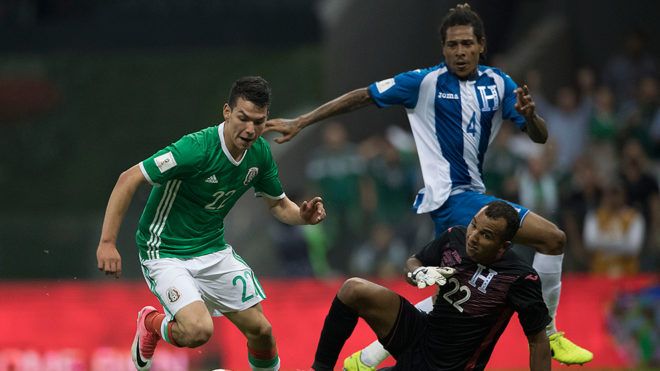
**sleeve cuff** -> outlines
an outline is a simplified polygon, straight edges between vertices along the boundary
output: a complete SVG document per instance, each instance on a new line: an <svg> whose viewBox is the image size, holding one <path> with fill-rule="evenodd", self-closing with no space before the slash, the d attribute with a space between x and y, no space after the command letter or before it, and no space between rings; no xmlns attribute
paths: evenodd
<svg viewBox="0 0 660 371"><path fill-rule="evenodd" d="M278 196L274 196L267 194L263 192L255 192L255 196L258 197L264 197L275 200L279 200L284 198L286 196L284 192L282 193Z"/></svg>
<svg viewBox="0 0 660 371"><path fill-rule="evenodd" d="M143 162L139 162L139 167L143 175L148 182L152 185L158 185L158 184L153 182L146 170L143 164Z"/></svg>

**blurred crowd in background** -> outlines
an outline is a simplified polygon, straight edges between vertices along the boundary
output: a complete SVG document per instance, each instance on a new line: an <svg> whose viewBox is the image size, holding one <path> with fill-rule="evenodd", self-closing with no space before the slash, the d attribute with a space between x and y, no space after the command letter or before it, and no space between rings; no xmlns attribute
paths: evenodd
<svg viewBox="0 0 660 371"><path fill-rule="evenodd" d="M612 303L612 307L607 320L607 325L610 331L616 339L623 352L638 366L660 367L660 286L656 285L648 288L622 294Z"/></svg>
<svg viewBox="0 0 660 371"><path fill-rule="evenodd" d="M544 145L535 144L510 124L505 124L489 149L483 168L483 175L488 193L522 204L559 225L567 234L565 269L569 271L589 272L614 276L633 275L639 272L656 272L660 263L660 199L658 189L660 177L660 94L657 77L658 68L653 57L648 55L644 35L638 32L631 32L626 39L625 52L614 54L599 68L585 67L577 70L572 84L560 87L552 97L542 94L543 72L534 70L528 72L525 79L536 102L539 114L547 121L550 140ZM386 278L397 277L406 258L433 237L428 215L414 215L411 203L422 182L412 136L397 126L383 127L381 131L361 141L352 141L341 122L323 123L321 146L314 151L305 165L307 182L305 193L323 195L329 218L319 227L295 227L298 243L293 245L286 239L293 234L284 230L275 231L278 250L283 264L299 267L282 271L297 275L323 276L345 274Z"/></svg>
<svg viewBox="0 0 660 371"><path fill-rule="evenodd" d="M11 278L95 278L93 256L106 201L118 174L185 133L219 122L219 109L232 80L243 75L260 74L272 83L274 100L271 116L289 117L338 93L408 69L436 64L440 55L436 28L440 17L456 1L422 2L403 11L396 1L319 1L289 0L276 4L261 0L242 3L206 0L197 2L22 0L0 2L0 45L9 52L0 55L0 122L5 146L0 146L0 181L5 199L0 215L1 242L0 275ZM489 64L500 67L530 88L551 135L546 145L536 145L510 124L503 125L486 156L483 173L488 193L519 203L558 224L567 234L565 270L620 275L659 271L660 259L660 204L657 185L660 178L660 99L655 26L637 5L610 0L608 6L626 11L617 14L568 1L472 1L487 23ZM422 184L414 143L401 108L350 113L306 130L311 136L295 138L288 147L272 144L288 195L296 201L319 193L325 199L328 220L316 227L285 227L254 214L252 206L234 209L227 219L229 238L258 272L267 276L333 277L340 275L396 277L406 257L433 238L429 216L413 214L412 203ZM149 189L140 192L119 238L126 252L133 248L134 224ZM125 277L140 279L137 261L126 261ZM376 11L380 14L366 24L358 15ZM394 18L409 25L404 33L391 23ZM249 233L266 223L268 234ZM78 255L87 265L68 259ZM610 29L611 19L618 20L617 29ZM608 41L593 39L602 34Z"/></svg>

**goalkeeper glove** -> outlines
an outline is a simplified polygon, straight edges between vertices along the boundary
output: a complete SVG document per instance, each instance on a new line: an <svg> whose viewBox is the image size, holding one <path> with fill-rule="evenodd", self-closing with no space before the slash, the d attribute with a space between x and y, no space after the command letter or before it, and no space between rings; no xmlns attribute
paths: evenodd
<svg viewBox="0 0 660 371"><path fill-rule="evenodd" d="M448 278L452 276L455 272L455 268L445 267L426 267L422 266L417 268L412 272L408 272L407 276L416 284L418 288L422 289L428 286L435 284L442 286L446 284Z"/></svg>

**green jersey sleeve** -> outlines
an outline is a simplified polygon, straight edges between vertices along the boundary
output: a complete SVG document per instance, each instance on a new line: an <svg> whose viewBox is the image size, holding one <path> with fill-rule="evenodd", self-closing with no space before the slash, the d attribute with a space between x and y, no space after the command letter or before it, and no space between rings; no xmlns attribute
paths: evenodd
<svg viewBox="0 0 660 371"><path fill-rule="evenodd" d="M176 142L160 150L150 157L140 163L140 169L147 180L154 185L160 185L165 183L171 179L184 179L192 177L198 174L203 167L205 150L203 142L196 133L185 135Z"/></svg>
<svg viewBox="0 0 660 371"><path fill-rule="evenodd" d="M263 148L264 162L263 167L264 171L259 174L254 184L255 195L259 197L261 196L273 199L280 199L285 197L284 192L279 178L279 174L277 165L273 158L269 144L263 139Z"/></svg>

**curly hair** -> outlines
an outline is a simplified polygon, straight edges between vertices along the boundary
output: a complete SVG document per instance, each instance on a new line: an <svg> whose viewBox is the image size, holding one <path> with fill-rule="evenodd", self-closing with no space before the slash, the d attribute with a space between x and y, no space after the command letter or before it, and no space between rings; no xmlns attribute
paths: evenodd
<svg viewBox="0 0 660 371"><path fill-rule="evenodd" d="M462 4L458 4L455 8L451 8L447 14L442 20L439 31L440 33L441 44L444 45L446 38L446 33L448 28L454 26L463 26L468 25L473 27L473 31L478 41L480 42L486 38L485 31L483 22L478 14L472 10L469 4L466 3Z"/></svg>

